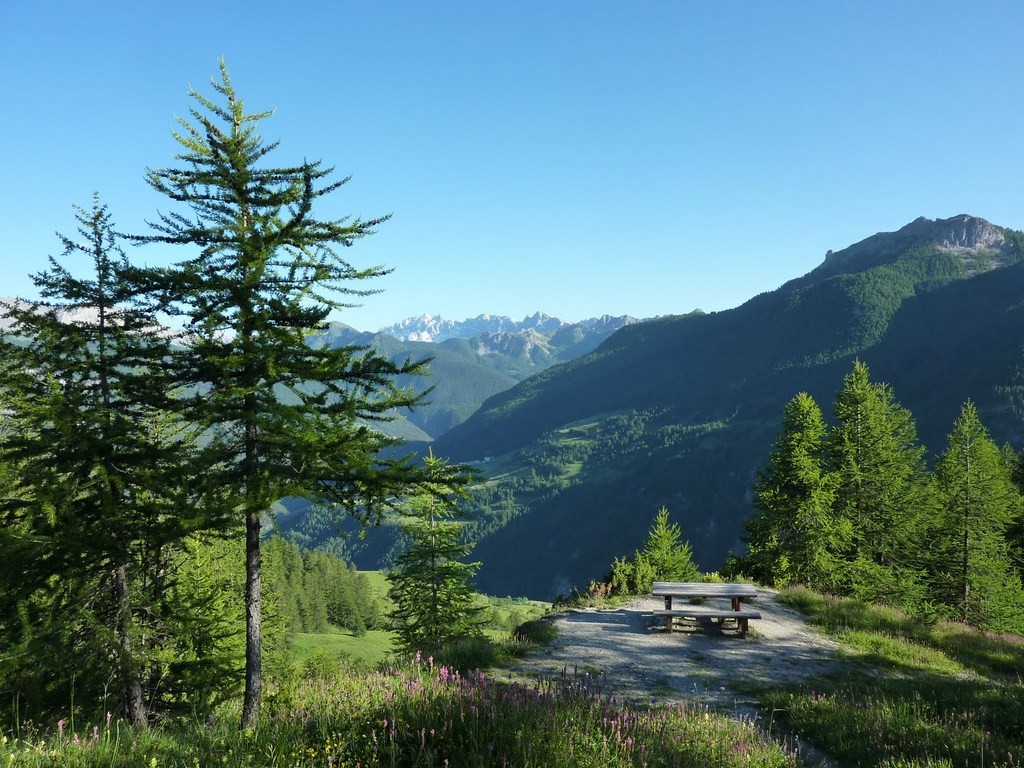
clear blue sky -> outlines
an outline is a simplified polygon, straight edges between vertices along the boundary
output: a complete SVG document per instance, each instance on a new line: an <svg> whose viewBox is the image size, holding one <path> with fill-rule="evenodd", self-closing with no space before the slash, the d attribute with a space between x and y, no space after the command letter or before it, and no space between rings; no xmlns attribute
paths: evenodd
<svg viewBox="0 0 1024 768"><path fill-rule="evenodd" d="M573 321L601 314L649 316L733 307L817 266L828 249L838 250L878 231L892 231L921 215L937 219L968 212L1009 228L1024 228L1024 4L1018 0L910 1L607 2L596 0L479 2L138 2L3 0L0 4L0 147L0 295L32 295L27 276L60 250L54 231L73 231L72 204L89 205L94 189L108 204L120 229L140 232L166 202L145 186L144 170L172 164L174 115L187 113L189 84L206 94L222 55L249 109L278 109L262 126L265 139L280 139L279 163L321 158L353 181L319 208L320 216L393 214L392 221L345 253L356 266L387 264L395 271L372 286L383 291L338 318L365 331L423 312L460 320L486 312L520 318L539 310ZM143 263L185 257L151 247L131 251Z"/></svg>

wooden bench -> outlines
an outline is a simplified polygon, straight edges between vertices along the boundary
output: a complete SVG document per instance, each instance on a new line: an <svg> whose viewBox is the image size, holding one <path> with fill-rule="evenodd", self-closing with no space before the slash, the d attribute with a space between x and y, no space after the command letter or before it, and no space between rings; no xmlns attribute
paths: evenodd
<svg viewBox="0 0 1024 768"><path fill-rule="evenodd" d="M750 619L760 619L762 615L758 611L746 609L737 611L711 608L704 606L690 606L685 608L673 609L659 609L654 611L655 616L664 616L666 620L666 629L670 634L674 629L674 620L678 618L691 619L695 621L702 619L718 619L722 624L726 620L736 620L740 636L745 637L749 627L748 623Z"/></svg>
<svg viewBox="0 0 1024 768"><path fill-rule="evenodd" d="M756 597L756 588L749 584L719 583L699 583L655 582L652 589L653 595L664 597L665 609L654 611L655 616L665 616L667 632L673 632L674 618L701 619L718 619L721 624L726 620L736 620L742 638L747 633L749 619L761 619L760 612L742 608L742 598ZM730 599L731 610L722 609L701 605L691 605L680 608L673 608L673 598L696 599L715 598Z"/></svg>

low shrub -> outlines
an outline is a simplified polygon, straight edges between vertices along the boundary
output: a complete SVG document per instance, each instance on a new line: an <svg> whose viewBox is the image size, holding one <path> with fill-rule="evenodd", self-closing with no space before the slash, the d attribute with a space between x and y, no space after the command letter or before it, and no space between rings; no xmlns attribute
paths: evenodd
<svg viewBox="0 0 1024 768"><path fill-rule="evenodd" d="M555 640L558 636L558 630L552 621L544 619L538 619L525 622L515 629L513 634L513 638L518 641L526 643L541 644L549 643Z"/></svg>

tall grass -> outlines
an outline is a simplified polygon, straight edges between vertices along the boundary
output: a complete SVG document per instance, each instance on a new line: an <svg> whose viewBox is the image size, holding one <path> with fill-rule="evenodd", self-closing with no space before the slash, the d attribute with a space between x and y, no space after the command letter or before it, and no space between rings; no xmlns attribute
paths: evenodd
<svg viewBox="0 0 1024 768"><path fill-rule="evenodd" d="M961 624L925 621L894 609L866 605L857 601L824 597L800 588L783 593L783 600L807 613L811 621L842 642L851 664L842 677L786 690L767 691L762 696L762 705L786 726L844 763L856 766L1024 766L1024 638L981 632Z"/></svg>
<svg viewBox="0 0 1024 768"><path fill-rule="evenodd" d="M568 670L527 687L494 680L479 672L462 675L430 659L419 659L395 669L306 681L300 688L269 696L265 714L256 730L240 731L235 726L237 712L224 710L220 724L181 723L145 731L131 729L115 721L87 727L78 735L65 730L43 734L30 727L0 744L0 767L41 766L153 768L215 766L369 768L400 766L496 767L577 766L583 768L644 766L796 768L796 756L766 737L752 724L718 716L698 704L659 710L638 710L617 706L593 676Z"/></svg>

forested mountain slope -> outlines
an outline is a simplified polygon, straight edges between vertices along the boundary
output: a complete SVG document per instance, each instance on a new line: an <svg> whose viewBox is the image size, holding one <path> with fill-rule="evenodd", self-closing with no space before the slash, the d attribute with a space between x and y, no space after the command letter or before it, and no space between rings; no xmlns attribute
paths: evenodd
<svg viewBox="0 0 1024 768"><path fill-rule="evenodd" d="M752 482L777 434L784 405L798 391L808 391L827 412L855 358L869 364L873 380L890 383L898 400L912 412L931 455L939 451L964 401L972 398L996 441L1017 440L1022 423L1015 405L1018 366L1024 362L1024 267L1021 263L1022 235L967 215L936 221L920 219L893 233L882 233L829 256L819 268L731 311L650 321L623 328L591 354L550 369L488 400L479 412L435 442L434 454L462 461L483 461L489 480L476 490L479 584L483 591L549 597L603 575L613 557L634 550L661 504L667 506L693 544L696 558L705 569L718 568L729 549L738 547L743 519L750 514Z"/></svg>

